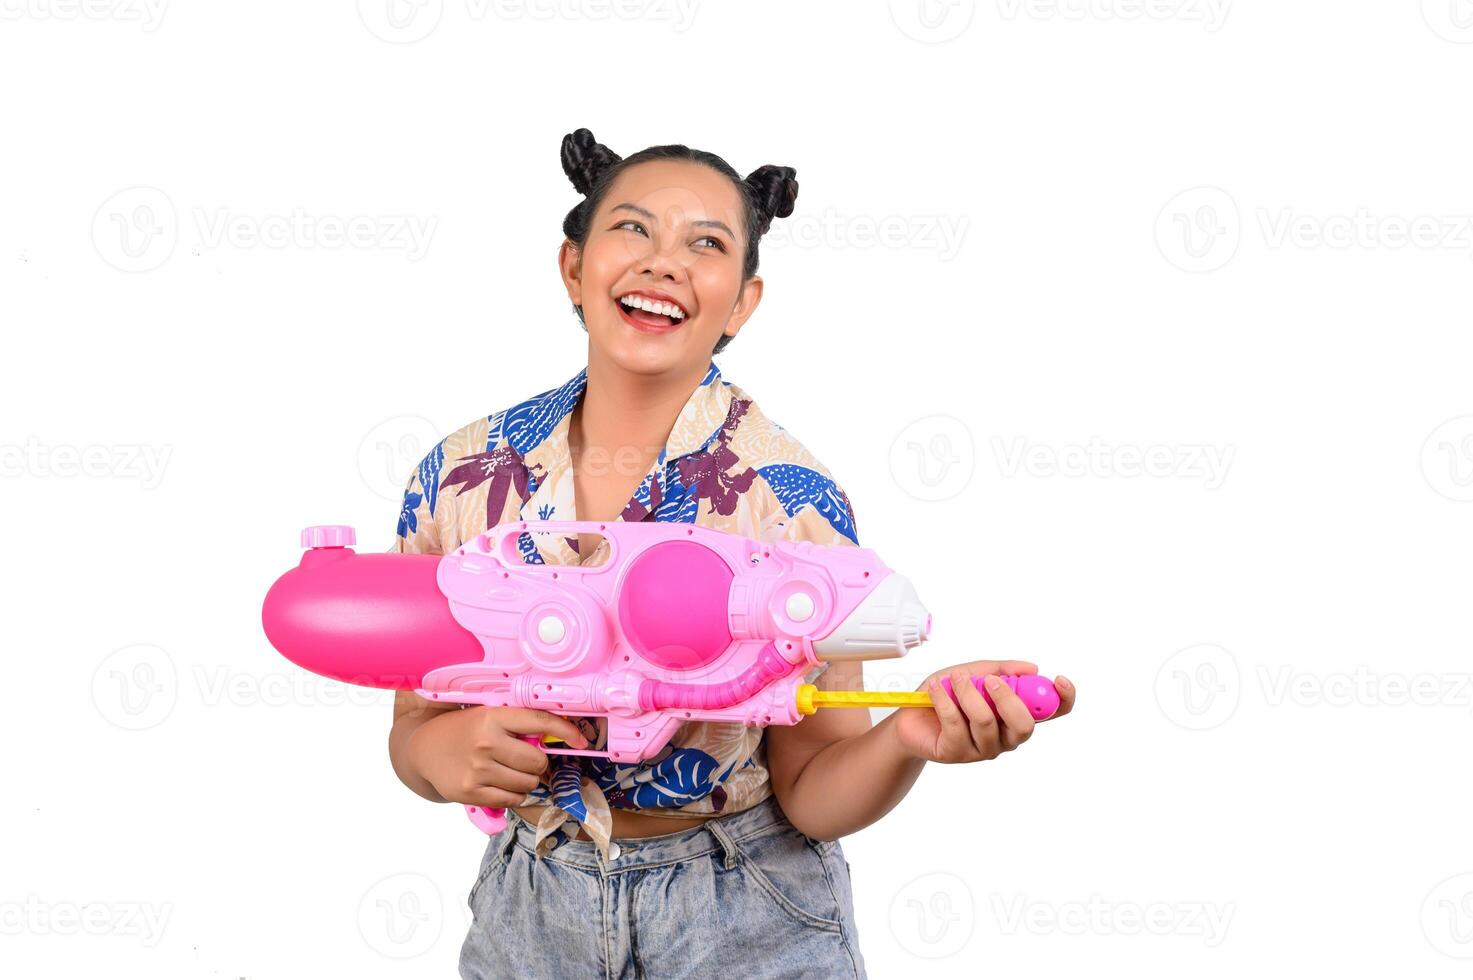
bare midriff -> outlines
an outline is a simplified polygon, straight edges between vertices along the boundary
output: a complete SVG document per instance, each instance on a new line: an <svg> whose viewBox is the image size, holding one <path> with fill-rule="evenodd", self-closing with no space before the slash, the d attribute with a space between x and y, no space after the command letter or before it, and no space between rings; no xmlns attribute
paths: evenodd
<svg viewBox="0 0 1473 980"><path fill-rule="evenodd" d="M687 817L658 817L637 811L621 810L612 810L612 831L610 836L614 838L642 838L675 833L701 825L715 815L694 815ZM545 805L514 807L519 817L535 828ZM577 838L589 839L575 821L570 819L561 826L570 833L577 827Z"/></svg>

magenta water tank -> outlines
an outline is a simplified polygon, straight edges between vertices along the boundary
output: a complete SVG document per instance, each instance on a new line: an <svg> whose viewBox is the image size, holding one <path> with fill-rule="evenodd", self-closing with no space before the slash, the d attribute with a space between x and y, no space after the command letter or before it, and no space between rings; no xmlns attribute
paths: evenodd
<svg viewBox="0 0 1473 980"><path fill-rule="evenodd" d="M477 638L456 623L436 582L437 556L353 552L352 528L336 526L306 529L302 534L306 550L299 565L281 576L267 593L261 617L269 642L289 660L318 674L359 685L409 690L421 687L424 674L438 667L483 661L483 649Z"/></svg>

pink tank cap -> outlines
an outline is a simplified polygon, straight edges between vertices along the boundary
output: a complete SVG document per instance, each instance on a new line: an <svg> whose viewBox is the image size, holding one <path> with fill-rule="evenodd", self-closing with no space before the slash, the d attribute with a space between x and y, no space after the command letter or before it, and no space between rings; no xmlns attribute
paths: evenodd
<svg viewBox="0 0 1473 980"><path fill-rule="evenodd" d="M309 549L352 546L356 544L356 536L353 527L344 525L321 525L305 527L301 533L301 548Z"/></svg>

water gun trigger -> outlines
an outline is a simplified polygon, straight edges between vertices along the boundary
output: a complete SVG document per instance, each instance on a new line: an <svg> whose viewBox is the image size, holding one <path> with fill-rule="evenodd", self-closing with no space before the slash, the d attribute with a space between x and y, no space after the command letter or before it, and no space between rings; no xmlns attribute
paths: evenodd
<svg viewBox="0 0 1473 980"><path fill-rule="evenodd" d="M610 752L600 750L571 748L565 740L557 736L544 733L520 736L523 740L549 754L587 756L602 758L610 758Z"/></svg>

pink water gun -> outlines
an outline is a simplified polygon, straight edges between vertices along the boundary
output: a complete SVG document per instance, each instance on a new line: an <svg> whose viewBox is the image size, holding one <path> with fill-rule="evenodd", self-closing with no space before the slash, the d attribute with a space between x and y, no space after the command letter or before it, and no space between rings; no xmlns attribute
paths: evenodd
<svg viewBox="0 0 1473 980"><path fill-rule="evenodd" d="M355 553L352 528L320 525L302 531L303 559L271 587L263 609L263 626L272 645L294 663L328 677L367 686L415 691L428 700L480 705L531 707L565 715L608 718L606 750L576 749L526 736L546 752L637 762L656 756L681 724L692 720L792 725L821 707L930 706L926 692L823 692L801 681L810 667L824 662L897 657L928 638L932 620L909 581L884 565L872 549L757 540L695 525L661 522L535 522L500 524L444 556ZM519 546L532 534L596 534L608 540L609 558L597 566L527 564ZM1056 712L1060 698L1046 677L1003 677L1039 720ZM494 834L505 826L504 810L466 806L477 827ZM973 679L991 706L981 678Z"/></svg>

